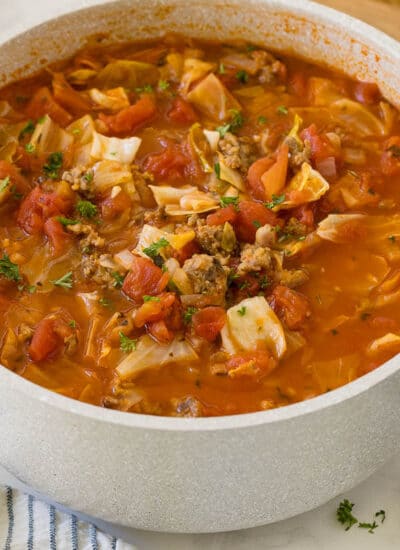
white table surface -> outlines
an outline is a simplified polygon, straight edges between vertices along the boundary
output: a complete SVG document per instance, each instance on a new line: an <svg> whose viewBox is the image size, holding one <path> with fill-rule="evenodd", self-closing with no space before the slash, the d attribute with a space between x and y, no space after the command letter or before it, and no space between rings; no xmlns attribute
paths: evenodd
<svg viewBox="0 0 400 550"><path fill-rule="evenodd" d="M96 521L99 526L131 543L139 550L201 550L205 548L209 550L265 550L398 550L400 546L400 456L393 459L372 477L345 495L339 497L316 510L276 524L237 532L203 535L170 535L123 529ZM0 42L30 27L54 16L75 9L99 3L101 0L0 0ZM354 527L349 532L345 532L335 519L336 508L341 499L346 497L356 504L354 511L361 521L371 521L376 510L385 509L387 514L386 522L372 535L365 530ZM13 482L0 467L0 484Z"/></svg>

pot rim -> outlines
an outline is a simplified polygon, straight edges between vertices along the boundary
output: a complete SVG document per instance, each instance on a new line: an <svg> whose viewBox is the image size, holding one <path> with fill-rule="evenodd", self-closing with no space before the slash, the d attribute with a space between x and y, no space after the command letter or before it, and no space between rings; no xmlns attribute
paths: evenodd
<svg viewBox="0 0 400 550"><path fill-rule="evenodd" d="M139 429L182 432L202 432L248 428L266 424L271 424L287 421L335 406L342 402L360 395L381 383L400 370L400 353L373 371L328 393L323 394L304 401L269 410L242 414L199 418L182 418L146 415L109 409L79 401L56 393L29 381L0 365L0 383L6 384L11 390L20 391L28 397L65 412L97 421ZM364 38L366 45L374 47L379 51L383 51L394 59L400 59L400 43L383 32L351 16L309 0L305 0L299 5L298 0L249 0L246 7L267 4L280 11L292 11L316 22L320 21L336 25ZM68 18L71 14L84 13L100 6L127 4L127 0L118 0L93 4L84 8L67 12L47 20L40 24L30 28L1 44L0 48L11 45L15 41L19 41L33 29L51 24L56 19ZM160 4L172 3L179 6L187 0L159 0ZM242 5L242 0L228 0L227 4Z"/></svg>

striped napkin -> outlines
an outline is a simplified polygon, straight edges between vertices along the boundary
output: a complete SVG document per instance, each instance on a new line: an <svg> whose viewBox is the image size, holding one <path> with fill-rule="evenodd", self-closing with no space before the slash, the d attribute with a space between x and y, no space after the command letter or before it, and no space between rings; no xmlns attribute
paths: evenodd
<svg viewBox="0 0 400 550"><path fill-rule="evenodd" d="M76 516L60 512L53 506L47 504L30 495L25 494L9 487L0 487L0 550L11 550L129 550L133 550L134 546L107 535L98 529L95 525L79 521Z"/></svg>

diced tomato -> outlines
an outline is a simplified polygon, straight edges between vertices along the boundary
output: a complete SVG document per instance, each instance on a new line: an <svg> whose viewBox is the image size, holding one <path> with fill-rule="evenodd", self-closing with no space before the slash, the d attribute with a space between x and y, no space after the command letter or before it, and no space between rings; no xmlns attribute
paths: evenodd
<svg viewBox="0 0 400 550"><path fill-rule="evenodd" d="M257 160L249 167L247 175L247 180L253 197L258 200L265 201L266 199L265 192L265 188L262 182L261 178L266 171L270 169L273 165L275 161L272 157L264 157Z"/></svg>
<svg viewBox="0 0 400 550"><path fill-rule="evenodd" d="M206 307L195 313L192 317L192 323L194 331L197 335L211 342L215 340L226 322L226 312L224 308L216 306L209 306L211 307Z"/></svg>
<svg viewBox="0 0 400 550"><path fill-rule="evenodd" d="M42 231L44 223L47 219L56 215L67 214L70 210L72 206L72 201L71 197L61 195L56 192L46 193L38 187L35 187L25 198L21 204L18 214L17 221L21 228L28 234L37 234Z"/></svg>
<svg viewBox="0 0 400 550"><path fill-rule="evenodd" d="M29 355L33 361L41 361L49 358L53 355L60 351L64 344L65 339L69 336L73 334L73 329L69 327L65 319L52 315L42 319L37 325L28 350Z"/></svg>
<svg viewBox="0 0 400 550"><path fill-rule="evenodd" d="M228 222L232 224L234 223L237 217L237 211L233 205L229 205L229 206L219 209L211 214L208 215L206 220L208 225L222 225Z"/></svg>
<svg viewBox="0 0 400 550"><path fill-rule="evenodd" d="M185 145L171 142L167 142L164 150L160 153L150 154L146 159L144 165L145 169L152 173L157 180L166 181L173 183L180 181L197 174L197 166L193 158L190 154Z"/></svg>
<svg viewBox="0 0 400 550"><path fill-rule="evenodd" d="M163 273L162 270L158 267L149 259L138 256L135 256L129 272L124 281L122 288L123 292L130 298L136 302L142 302L143 295L148 295L155 296L161 293L165 288L169 281L169 277L168 273Z"/></svg>
<svg viewBox="0 0 400 550"><path fill-rule="evenodd" d="M314 227L314 215L315 205L305 204L292 210L292 215L296 218L302 223L311 229L315 228Z"/></svg>
<svg viewBox="0 0 400 550"><path fill-rule="evenodd" d="M257 380L269 374L276 366L276 361L269 352L260 350L261 351L244 352L230 357L226 364L229 376L233 377L249 377L257 379Z"/></svg>
<svg viewBox="0 0 400 550"><path fill-rule="evenodd" d="M28 104L25 111L28 117L35 119L39 118L46 114L48 114L54 121L62 126L68 125L73 119L72 115L68 112L56 102L48 87L39 88Z"/></svg>
<svg viewBox="0 0 400 550"><path fill-rule="evenodd" d="M311 149L311 156L312 160L321 160L328 157L338 157L338 152L333 146L327 137L323 134L318 133L317 128L315 124L311 124L309 127L304 129L301 133L301 137L304 141L308 141L310 145Z"/></svg>
<svg viewBox="0 0 400 550"><path fill-rule="evenodd" d="M289 78L289 85L291 90L298 96L303 99L307 97L307 78L303 71L295 71Z"/></svg>
<svg viewBox="0 0 400 550"><path fill-rule="evenodd" d="M15 188L15 192L22 193L26 192L29 187L27 180L21 175L18 169L14 165L9 162L5 160L0 160L0 180L10 179L9 183L8 188Z"/></svg>
<svg viewBox="0 0 400 550"><path fill-rule="evenodd" d="M126 192L121 190L117 195L113 197L110 195L101 201L101 210L102 218L106 221L110 221L115 219L128 209L130 208L131 204L131 200L129 196Z"/></svg>
<svg viewBox="0 0 400 550"><path fill-rule="evenodd" d="M188 243L183 247L179 250L175 250L173 254L173 258L174 257L178 260L181 265L188 259L192 257L193 255L201 252L201 248L200 247L196 242L197 241L193 240Z"/></svg>
<svg viewBox="0 0 400 550"><path fill-rule="evenodd" d="M91 109L91 105L89 101L83 97L80 93L73 89L66 80L63 73L54 73L52 82L54 98L66 109L77 116L81 116Z"/></svg>
<svg viewBox="0 0 400 550"><path fill-rule="evenodd" d="M99 119L107 125L110 133L119 135L124 134L131 134L143 124L153 117L157 111L155 102L149 94L145 94L133 105L122 110L114 115L106 115L102 113L99 115Z"/></svg>
<svg viewBox="0 0 400 550"><path fill-rule="evenodd" d="M168 292L154 297L154 300L150 300L143 303L141 307L137 311L134 320L135 326L139 328L143 326L147 323L162 320L165 318L169 310L175 301L175 294L171 292Z"/></svg>
<svg viewBox="0 0 400 550"><path fill-rule="evenodd" d="M164 320L152 322L147 325L147 330L151 336L155 339L160 343L168 343L172 341L174 337L174 333L169 330Z"/></svg>
<svg viewBox="0 0 400 550"><path fill-rule="evenodd" d="M178 96L174 101L172 107L168 113L168 118L176 123L183 124L191 124L199 120L192 106L188 102Z"/></svg>
<svg viewBox="0 0 400 550"><path fill-rule="evenodd" d="M253 243L255 239L255 235L258 227L267 224L276 225L278 221L277 215L260 203L252 201L241 201L239 204L239 211L233 224L237 238L241 241Z"/></svg>
<svg viewBox="0 0 400 550"><path fill-rule="evenodd" d="M51 244L53 252L53 256L57 257L61 255L65 251L67 244L71 239L70 235L66 233L61 223L57 219L56 217L52 217L45 222L43 227L45 235L47 236Z"/></svg>
<svg viewBox="0 0 400 550"><path fill-rule="evenodd" d="M283 320L289 329L297 329L302 326L311 313L309 303L307 297L302 294L282 285L278 285L273 291L270 297L271 305L280 318Z"/></svg>
<svg viewBox="0 0 400 550"><path fill-rule="evenodd" d="M384 143L384 147L383 152L381 156L381 166L382 172L386 175L391 176L400 174L400 136L393 136Z"/></svg>
<svg viewBox="0 0 400 550"><path fill-rule="evenodd" d="M261 290L260 283L260 279L263 275L257 276L248 273L235 279L234 280L234 285L237 289L235 296L235 301L240 301L250 296L254 296Z"/></svg>
<svg viewBox="0 0 400 550"><path fill-rule="evenodd" d="M399 330L399 323L395 319L384 316L372 316L367 319L367 324L372 327L388 331L393 331L395 332Z"/></svg>
<svg viewBox="0 0 400 550"><path fill-rule="evenodd" d="M375 103L379 100L381 96L380 91L378 87L375 83L365 82L360 82L355 83L354 90L354 95L356 100L364 104L369 105Z"/></svg>

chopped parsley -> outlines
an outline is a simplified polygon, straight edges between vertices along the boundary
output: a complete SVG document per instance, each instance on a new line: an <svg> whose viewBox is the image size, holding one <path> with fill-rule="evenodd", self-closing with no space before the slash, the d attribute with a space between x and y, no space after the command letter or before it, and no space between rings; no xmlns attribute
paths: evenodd
<svg viewBox="0 0 400 550"><path fill-rule="evenodd" d="M143 248L143 253L145 254L152 259L155 260L159 255L160 250L166 247L170 244L168 240L166 238L162 237L162 238L145 248Z"/></svg>
<svg viewBox="0 0 400 550"><path fill-rule="evenodd" d="M149 84L147 84L142 87L139 87L135 88L135 92L138 93L153 93L153 86Z"/></svg>
<svg viewBox="0 0 400 550"><path fill-rule="evenodd" d="M360 319L364 321L370 317L371 315L371 313L367 312L362 312L360 316Z"/></svg>
<svg viewBox="0 0 400 550"><path fill-rule="evenodd" d="M235 75L237 80L243 84L246 84L248 81L249 77L248 73L244 70L240 70Z"/></svg>
<svg viewBox="0 0 400 550"><path fill-rule="evenodd" d="M239 275L232 269L231 269L228 274L227 282L228 286L231 286L234 281L238 278L239 278Z"/></svg>
<svg viewBox="0 0 400 550"><path fill-rule="evenodd" d="M68 324L68 326L74 329L75 327L76 329L76 322L75 320L71 320Z"/></svg>
<svg viewBox="0 0 400 550"><path fill-rule="evenodd" d="M277 107L277 113L281 115L286 115L288 114L288 110L286 106L282 105L281 105Z"/></svg>
<svg viewBox="0 0 400 550"><path fill-rule="evenodd" d="M19 268L17 264L14 264L6 253L3 253L3 255L0 259L0 274L4 277L9 280L20 281L21 277L19 272Z"/></svg>
<svg viewBox="0 0 400 550"><path fill-rule="evenodd" d="M195 307L191 306L189 306L185 311L183 315L183 319L185 324L189 324L191 322L192 318L192 316L199 310Z"/></svg>
<svg viewBox="0 0 400 550"><path fill-rule="evenodd" d="M144 295L143 298L143 300L145 303L150 302L160 302L160 298L156 296L146 295Z"/></svg>
<svg viewBox="0 0 400 550"><path fill-rule="evenodd" d="M259 279L259 283L260 289L264 290L268 287L269 287L271 283L266 275L264 275Z"/></svg>
<svg viewBox="0 0 400 550"><path fill-rule="evenodd" d="M358 523L358 527L361 528L368 529L368 532L372 534L374 533L374 531L378 526L378 525L375 520L373 523L369 523L361 522Z"/></svg>
<svg viewBox="0 0 400 550"><path fill-rule="evenodd" d="M257 220L253 220L252 223L257 229L261 227L262 226L261 222L260 222Z"/></svg>
<svg viewBox="0 0 400 550"><path fill-rule="evenodd" d="M63 162L63 156L62 152L54 152L49 155L47 159L47 163L43 166L43 170L47 177L51 179L57 179L59 176L59 172L62 166Z"/></svg>
<svg viewBox="0 0 400 550"><path fill-rule="evenodd" d="M132 339L127 336L122 332L119 332L120 344L120 350L126 353L129 353L136 350L136 348L137 340Z"/></svg>
<svg viewBox="0 0 400 550"><path fill-rule="evenodd" d="M265 205L268 209L272 209L276 206L283 203L284 202L286 197L285 194L279 195L272 194L272 201L264 203Z"/></svg>
<svg viewBox="0 0 400 550"><path fill-rule="evenodd" d="M375 517L378 518L380 518L382 524L385 521L386 517L386 512L383 510L379 510L379 511L375 513Z"/></svg>
<svg viewBox="0 0 400 550"><path fill-rule="evenodd" d="M391 236L389 236L388 238L393 244L396 240L396 237L393 235Z"/></svg>
<svg viewBox="0 0 400 550"><path fill-rule="evenodd" d="M246 308L247 307L243 306L237 310L237 312L240 316L244 316L246 312Z"/></svg>
<svg viewBox="0 0 400 550"><path fill-rule="evenodd" d="M113 286L116 288L121 288L123 284L124 280L125 277L118 272L114 271L110 273L114 279L114 281Z"/></svg>
<svg viewBox="0 0 400 550"><path fill-rule="evenodd" d="M3 179L0 180L0 193L6 190L6 189L9 185L10 181L10 177L8 176Z"/></svg>
<svg viewBox="0 0 400 550"><path fill-rule="evenodd" d="M78 220L71 219L60 216L58 216L57 218L56 216L56 220L62 224L63 226L76 225L78 222L79 224Z"/></svg>
<svg viewBox="0 0 400 550"><path fill-rule="evenodd" d="M246 46L246 51L250 53L251 52L255 51L257 48L257 46L250 44Z"/></svg>
<svg viewBox="0 0 400 550"><path fill-rule="evenodd" d="M106 308L111 308L112 304L111 300L108 299L104 297L103 297L98 300L99 304Z"/></svg>
<svg viewBox="0 0 400 550"><path fill-rule="evenodd" d="M261 115L262 116L259 116L257 120L258 124L260 124L265 125L267 122L267 118L265 116Z"/></svg>
<svg viewBox="0 0 400 550"><path fill-rule="evenodd" d="M344 499L339 505L337 509L336 516L337 514L337 520L345 527L346 532L355 524L359 521L353 516L352 511L355 503L351 503L348 499Z"/></svg>
<svg viewBox="0 0 400 550"><path fill-rule="evenodd" d="M35 149L35 146L31 143L26 143L24 147L25 151L30 154L34 153Z"/></svg>
<svg viewBox="0 0 400 550"><path fill-rule="evenodd" d="M168 81L164 80L160 80L158 84L159 89L163 91L169 90L170 84Z"/></svg>
<svg viewBox="0 0 400 550"><path fill-rule="evenodd" d="M14 199L18 200L22 198L23 196L23 194L18 192L16 187L14 184L10 189L11 192Z"/></svg>
<svg viewBox="0 0 400 550"><path fill-rule="evenodd" d="M83 181L87 183L91 183L93 180L94 176L93 171L87 171L82 177Z"/></svg>
<svg viewBox="0 0 400 550"><path fill-rule="evenodd" d="M220 63L218 69L218 73L221 74L226 74L225 67L223 63Z"/></svg>
<svg viewBox="0 0 400 550"><path fill-rule="evenodd" d="M35 125L33 121L31 120L30 119L21 131L19 135L19 138L22 139L25 135L32 134L35 128Z"/></svg>
<svg viewBox="0 0 400 550"><path fill-rule="evenodd" d="M247 280L243 281L243 282L239 284L239 288L240 290L244 290L250 287L250 284L248 280Z"/></svg>
<svg viewBox="0 0 400 550"><path fill-rule="evenodd" d="M338 330L336 329L331 329L331 333L332 335L336 335L338 334Z"/></svg>
<svg viewBox="0 0 400 550"><path fill-rule="evenodd" d="M400 158L400 146L396 145L391 145L386 151L390 152L392 156L392 157L399 158Z"/></svg>
<svg viewBox="0 0 400 550"><path fill-rule="evenodd" d="M234 196L226 196L220 198L220 206L222 207L226 207L230 205L233 205L236 210L238 210L239 198L240 197Z"/></svg>
<svg viewBox="0 0 400 550"><path fill-rule="evenodd" d="M219 161L218 163L217 161L214 165L214 171L216 175L218 178L219 179L220 179L220 175L221 169Z"/></svg>
<svg viewBox="0 0 400 550"><path fill-rule="evenodd" d="M222 126L217 127L216 129L219 133L221 138L224 138L227 132L234 132L241 128L244 122L243 114L237 109L230 110L231 118L230 122Z"/></svg>
<svg viewBox="0 0 400 550"><path fill-rule="evenodd" d="M86 200L79 200L76 205L76 209L79 214L83 217L89 219L94 218L97 214L97 206L91 202Z"/></svg>
<svg viewBox="0 0 400 550"><path fill-rule="evenodd" d="M50 281L53 285L62 287L67 289L71 289L73 285L72 271L71 271L69 272L68 272L57 280L52 280Z"/></svg>

